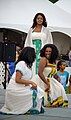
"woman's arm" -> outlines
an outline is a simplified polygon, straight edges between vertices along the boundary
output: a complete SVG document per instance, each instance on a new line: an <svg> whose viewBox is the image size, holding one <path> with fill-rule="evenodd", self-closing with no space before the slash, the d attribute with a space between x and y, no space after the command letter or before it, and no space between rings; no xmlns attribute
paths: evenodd
<svg viewBox="0 0 71 120"><path fill-rule="evenodd" d="M49 68L50 67L54 67L55 69L56 65L54 64L48 63Z"/></svg>
<svg viewBox="0 0 71 120"><path fill-rule="evenodd" d="M48 82L45 77L43 73L45 66L46 68L47 63L47 59L45 58L41 58L40 61L38 70L38 74L39 76L45 84L48 84Z"/></svg>
<svg viewBox="0 0 71 120"><path fill-rule="evenodd" d="M38 70L38 74L41 79L47 86L47 88L45 88L45 92L48 91L49 91L50 87L50 83L48 78L45 78L44 74L43 73L44 69L48 63L47 64L47 59L45 58L41 58L40 61Z"/></svg>
<svg viewBox="0 0 71 120"><path fill-rule="evenodd" d="M23 85L27 86L31 85L33 89L34 88L37 88L37 86L33 81L29 80L20 79L22 78L22 73L20 71L16 71L16 75L15 79L16 83L21 84L25 84Z"/></svg>

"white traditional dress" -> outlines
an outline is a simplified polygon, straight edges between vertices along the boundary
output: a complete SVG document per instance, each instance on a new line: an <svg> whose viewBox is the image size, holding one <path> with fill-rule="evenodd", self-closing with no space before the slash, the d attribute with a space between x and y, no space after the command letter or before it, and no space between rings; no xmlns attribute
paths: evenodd
<svg viewBox="0 0 71 120"><path fill-rule="evenodd" d="M29 80L32 78L32 73L31 69L29 69L24 61L21 61L17 63L15 71L12 77L6 90L5 103L5 104L0 111L8 114L23 114L27 112L29 110L34 108L35 109L39 111L39 113L41 109L42 99L44 93L42 89L38 87L37 86L37 90L33 90L32 91L31 86L26 86L23 84L16 83L15 80L16 71L19 70L22 74L22 76L23 74L22 79ZM34 97L35 99L33 102ZM36 96L34 95L35 93L36 95ZM34 103L35 105L32 104ZM35 103L36 101L36 105Z"/></svg>
<svg viewBox="0 0 71 120"><path fill-rule="evenodd" d="M41 30L41 32L35 32L35 34L37 33L37 34L39 34L40 36L38 36L36 35L36 38L35 35L33 36L32 33L34 33L33 31L35 30L33 28L30 28L29 32L28 31L27 37L25 42L25 48L26 46L30 46L33 45L32 41L33 39L37 39L37 38L41 40L42 43L42 48L45 44L48 44L50 43L53 44L53 39L52 39L52 36L51 33L47 27L44 27L43 25ZM45 34L43 35L43 34ZM40 34L39 33L40 33ZM38 37L39 37L39 38Z"/></svg>
<svg viewBox="0 0 71 120"><path fill-rule="evenodd" d="M60 106L64 106L62 107L67 106L68 106L68 101L64 88L61 83L60 83L52 76L56 73L55 72L54 70L52 74L52 68L50 67L45 67L43 74L44 74L45 78L49 78L50 86L50 91L48 95L47 92L45 92L44 97L44 106L54 106L52 105L59 107ZM46 87L47 88L44 82L40 79L38 75L34 75L36 76L33 76L32 80L36 83L45 91Z"/></svg>
<svg viewBox="0 0 71 120"><path fill-rule="evenodd" d="M41 32L34 32L34 29L30 28L30 29L27 36L25 43L25 46L30 46L35 48L36 54L36 60L33 66L33 69L34 73L33 71L34 75L38 73L38 66L40 58L40 51L42 47L46 44L50 43L53 44L53 41L51 33L48 29L47 27L42 26Z"/></svg>

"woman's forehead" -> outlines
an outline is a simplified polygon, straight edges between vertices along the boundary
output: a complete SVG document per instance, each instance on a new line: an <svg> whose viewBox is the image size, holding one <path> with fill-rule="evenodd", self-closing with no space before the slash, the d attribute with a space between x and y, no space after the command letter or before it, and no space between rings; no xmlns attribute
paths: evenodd
<svg viewBox="0 0 71 120"><path fill-rule="evenodd" d="M48 47L47 46L46 51L48 50L52 50L52 48Z"/></svg>

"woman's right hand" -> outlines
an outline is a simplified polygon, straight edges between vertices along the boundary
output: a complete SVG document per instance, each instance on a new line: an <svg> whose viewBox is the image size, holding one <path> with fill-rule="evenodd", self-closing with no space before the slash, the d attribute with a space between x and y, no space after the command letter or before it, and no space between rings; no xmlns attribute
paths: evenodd
<svg viewBox="0 0 71 120"><path fill-rule="evenodd" d="M45 91L45 92L49 92L50 90L50 80L48 78L46 84L47 85Z"/></svg>
<svg viewBox="0 0 71 120"><path fill-rule="evenodd" d="M37 85L33 82L31 83L32 87L30 88L35 89L37 88Z"/></svg>
<svg viewBox="0 0 71 120"><path fill-rule="evenodd" d="M48 83L46 90L45 88L45 92L50 92L50 85Z"/></svg>

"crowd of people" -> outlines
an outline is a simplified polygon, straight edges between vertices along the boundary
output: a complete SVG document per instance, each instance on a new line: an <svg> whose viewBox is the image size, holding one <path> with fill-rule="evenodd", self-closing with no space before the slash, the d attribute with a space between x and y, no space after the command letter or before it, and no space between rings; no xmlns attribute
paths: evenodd
<svg viewBox="0 0 71 120"><path fill-rule="evenodd" d="M65 61L60 60L58 63L56 62L58 58L59 53L58 48L54 45L51 33L48 29L47 26L47 22L45 17L43 13L37 13L34 18L33 20L33 24L28 33L26 39L24 48L21 51L15 64L15 69L13 74L10 79L9 83L6 89L5 102L5 103L1 110L0 111L1 113L10 114L35 114L44 113L45 109L45 107L68 107L68 99L65 91L66 89L66 85L68 84L68 80L69 81L69 85L71 85L71 78L69 79L69 73L65 71L66 64Z"/></svg>

